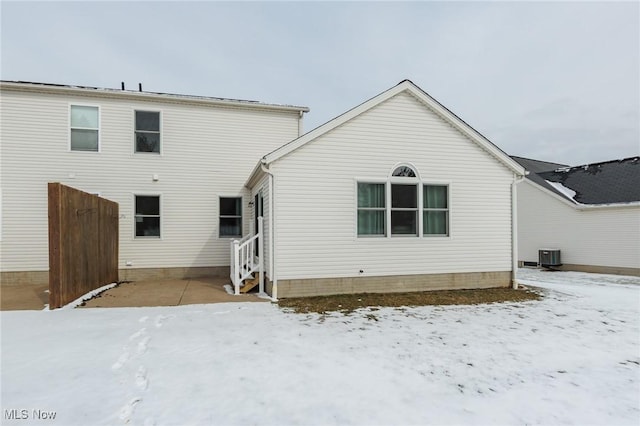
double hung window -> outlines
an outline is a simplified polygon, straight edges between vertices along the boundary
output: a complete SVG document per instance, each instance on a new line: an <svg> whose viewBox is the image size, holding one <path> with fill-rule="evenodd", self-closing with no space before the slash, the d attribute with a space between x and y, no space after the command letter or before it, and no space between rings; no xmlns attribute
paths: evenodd
<svg viewBox="0 0 640 426"><path fill-rule="evenodd" d="M358 183L358 226L358 235L365 236L385 236L386 196L385 183Z"/></svg>
<svg viewBox="0 0 640 426"><path fill-rule="evenodd" d="M160 153L160 112L154 111L135 111L135 152L138 153L144 152L151 153Z"/></svg>
<svg viewBox="0 0 640 426"><path fill-rule="evenodd" d="M135 198L135 237L160 237L160 196L136 195Z"/></svg>
<svg viewBox="0 0 640 426"><path fill-rule="evenodd" d="M99 151L99 108L95 106L71 105L70 110L70 147L71 151L91 151L95 152Z"/></svg>
<svg viewBox="0 0 640 426"><path fill-rule="evenodd" d="M415 184L399 184L391 183L391 235L418 235L418 202L417 198L418 194L417 190L418 186Z"/></svg>
<svg viewBox="0 0 640 426"><path fill-rule="evenodd" d="M445 185L423 185L423 231L424 235L448 235L448 187Z"/></svg>
<svg viewBox="0 0 640 426"><path fill-rule="evenodd" d="M242 197L220 197L219 201L219 237L242 237Z"/></svg>

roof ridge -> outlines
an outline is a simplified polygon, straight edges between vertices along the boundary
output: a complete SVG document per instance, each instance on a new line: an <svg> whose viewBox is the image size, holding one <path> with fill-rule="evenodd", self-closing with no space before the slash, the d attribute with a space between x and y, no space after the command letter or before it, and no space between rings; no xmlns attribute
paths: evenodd
<svg viewBox="0 0 640 426"><path fill-rule="evenodd" d="M307 112L310 108L286 104L269 103L260 101L209 96L162 92L149 91L90 86L54 83L13 80L8 80L0 79L0 83L14 84L19 85L29 85L34 87L38 87L62 89L77 89L91 91L95 91L99 93L112 94L132 94L164 96L178 99L193 100L226 102L263 107L281 107L299 109Z"/></svg>
<svg viewBox="0 0 640 426"><path fill-rule="evenodd" d="M526 157L518 156L514 155L510 155L510 157L515 159L516 158L524 160L531 161L553 165L559 165L567 167L571 167L571 166L556 162L544 160L542 160Z"/></svg>

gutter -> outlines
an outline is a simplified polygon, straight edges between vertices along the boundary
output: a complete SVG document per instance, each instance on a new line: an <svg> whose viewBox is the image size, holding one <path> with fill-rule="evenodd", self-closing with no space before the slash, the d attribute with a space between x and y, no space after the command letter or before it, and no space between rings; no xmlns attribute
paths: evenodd
<svg viewBox="0 0 640 426"><path fill-rule="evenodd" d="M575 208L580 211L594 210L603 209L609 209L632 208L636 208L640 207L640 202L630 202L626 203L621 203L599 204L582 204L576 203Z"/></svg>
<svg viewBox="0 0 640 426"><path fill-rule="evenodd" d="M271 296L274 301L277 301L277 288L278 280L275 265L276 233L274 227L275 222L274 217L275 217L274 202L274 174L271 172L266 164L266 158L262 157L260 164L261 170L269 176L269 225L270 247L269 269L271 273L272 288L272 292Z"/></svg>
<svg viewBox="0 0 640 426"><path fill-rule="evenodd" d="M515 176L511 186L511 197L512 195L511 204L512 210L511 214L512 228L511 232L512 242L512 288L517 290L518 284L516 274L518 267L518 255L517 257L518 249L517 226L517 187L516 185L522 182L528 172L524 172L526 174L519 177Z"/></svg>

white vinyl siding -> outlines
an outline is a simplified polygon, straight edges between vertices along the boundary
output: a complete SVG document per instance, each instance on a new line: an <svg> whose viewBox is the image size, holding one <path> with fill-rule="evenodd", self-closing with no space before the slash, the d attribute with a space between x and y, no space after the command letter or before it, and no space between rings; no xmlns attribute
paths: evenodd
<svg viewBox="0 0 640 426"><path fill-rule="evenodd" d="M467 138L409 94L401 93L314 140L270 165L277 183L275 187L278 279L292 279L464 272L507 271L512 270L511 247L511 184L515 176L507 167ZM394 165L407 162L415 166L422 183L449 185L450 235L444 238L363 238L357 236L357 186L354 182L386 182Z"/></svg>
<svg viewBox="0 0 640 426"><path fill-rule="evenodd" d="M218 239L218 197L233 194L242 195L248 203L250 194L243 184L261 157L297 136L299 113L295 111L198 105L177 102L126 100L90 95L80 96L28 93L3 89L1 105L1 176L3 196L3 222L0 264L2 271L47 271L48 265L47 182L59 182L83 190L99 192L101 196L119 203L120 213L120 268L129 260L137 268L227 266L229 262L229 239ZM69 104L100 106L100 155L69 155ZM162 156L134 154L132 146L135 110L162 110ZM162 238L134 239L135 210L133 194L155 194L162 193ZM252 219L244 216L243 229L248 230Z"/></svg>
<svg viewBox="0 0 640 426"><path fill-rule="evenodd" d="M517 186L518 222L518 260L537 262L539 248L557 248L561 250L561 262L567 264L635 268L640 268L640 207L627 207L578 210L549 194L535 184L525 180Z"/></svg>

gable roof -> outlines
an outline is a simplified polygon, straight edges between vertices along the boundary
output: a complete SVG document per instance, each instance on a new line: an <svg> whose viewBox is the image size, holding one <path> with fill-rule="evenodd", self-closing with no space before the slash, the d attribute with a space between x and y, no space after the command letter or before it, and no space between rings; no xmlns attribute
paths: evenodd
<svg viewBox="0 0 640 426"><path fill-rule="evenodd" d="M299 106L263 103L256 101L213 97L154 92L94 87L23 81L0 80L0 89L26 92L66 94L71 95L92 95L110 98L137 100L162 101L176 103L185 103L206 105L277 110L308 112L310 108Z"/></svg>
<svg viewBox="0 0 640 426"><path fill-rule="evenodd" d="M519 157L513 157L519 162L532 172L526 177L531 181L559 195L573 204L586 205L600 205L636 203L640 202L640 157L636 156L618 160L614 160L571 167L563 166L545 170L543 166L536 160L523 159L536 162L530 164ZM532 170L538 165L538 172ZM550 166L554 163L546 163Z"/></svg>
<svg viewBox="0 0 640 426"><path fill-rule="evenodd" d="M570 167L565 164L555 163L527 158L515 156L510 157L520 164L528 171L533 173L537 173L554 170L563 167Z"/></svg>
<svg viewBox="0 0 640 426"><path fill-rule="evenodd" d="M344 113L264 156L261 162L267 165L285 156L299 148L369 110L385 101L402 92L406 92L412 95L428 107L443 119L482 148L515 173L519 175L524 175L524 170L522 166L512 159L503 151L433 98L409 80L403 80L397 85L387 90Z"/></svg>
<svg viewBox="0 0 640 426"><path fill-rule="evenodd" d="M539 176L538 173L555 170L555 169L569 167L568 165L537 160L514 156L510 156L516 161L524 167L529 172L526 176L527 180L531 181L563 198L564 198L573 203L574 200L567 198L562 192Z"/></svg>

